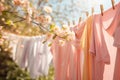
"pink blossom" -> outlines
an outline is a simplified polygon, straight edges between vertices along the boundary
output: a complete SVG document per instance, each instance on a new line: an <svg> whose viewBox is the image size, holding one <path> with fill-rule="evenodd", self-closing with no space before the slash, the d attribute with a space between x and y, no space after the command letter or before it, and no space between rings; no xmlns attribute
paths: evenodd
<svg viewBox="0 0 120 80"><path fill-rule="evenodd" d="M1 2L0 5L0 15L1 13L1 12L5 10L4 6Z"/></svg>
<svg viewBox="0 0 120 80"><path fill-rule="evenodd" d="M29 5L29 1L27 0L14 0L14 4L18 6L22 6L27 8Z"/></svg>
<svg viewBox="0 0 120 80"><path fill-rule="evenodd" d="M14 4L18 6L21 5L21 0L14 0Z"/></svg>
<svg viewBox="0 0 120 80"><path fill-rule="evenodd" d="M46 32L46 40L51 40L53 38L53 34L48 32L47 34Z"/></svg>

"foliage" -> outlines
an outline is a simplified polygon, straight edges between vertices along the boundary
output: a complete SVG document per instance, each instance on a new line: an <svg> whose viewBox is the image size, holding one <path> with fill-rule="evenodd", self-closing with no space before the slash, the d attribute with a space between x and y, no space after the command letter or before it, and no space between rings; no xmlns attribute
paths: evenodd
<svg viewBox="0 0 120 80"><path fill-rule="evenodd" d="M0 63L1 61L0 66L0 80L24 80L22 79L30 80L30 78L29 74L25 71L19 68L16 64L12 59L10 56L11 52L7 51L5 51L0 45Z"/></svg>
<svg viewBox="0 0 120 80"><path fill-rule="evenodd" d="M37 79L40 80L54 80L54 69L52 65L51 64L49 71L48 76L41 76Z"/></svg>
<svg viewBox="0 0 120 80"><path fill-rule="evenodd" d="M29 74L25 71L19 68L17 65L10 56L11 56L12 52L11 54L11 49L13 48L9 47L9 40L7 40L7 37L2 35L3 29L2 31L2 26L0 26L0 80L18 80L29 79L30 80L30 78Z"/></svg>
<svg viewBox="0 0 120 80"><path fill-rule="evenodd" d="M32 2L34 1L32 0L8 0L10 1L1 0L0 4L3 6L0 6L1 7L0 14L1 12L0 19L1 23L0 26L3 26L3 29L6 31L12 32L16 34L23 35L31 36L40 35L44 35L46 36L46 40L52 40L56 38L57 37L63 38L64 39L68 41L69 39L70 41L72 37L71 37L72 35L74 39L73 31L72 33L68 26L65 26L68 28L63 29L64 27L64 25L62 25L62 29L58 26L54 25L54 30L51 31L51 27L53 24L51 16L50 16L52 12L52 9L50 7L46 6L41 6L42 2L41 0L37 3L39 3L37 7L35 7L35 6Z"/></svg>

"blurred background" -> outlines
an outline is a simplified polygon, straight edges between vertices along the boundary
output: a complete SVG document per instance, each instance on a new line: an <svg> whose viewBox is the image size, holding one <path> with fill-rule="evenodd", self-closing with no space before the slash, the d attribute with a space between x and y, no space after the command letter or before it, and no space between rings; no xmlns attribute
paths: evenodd
<svg viewBox="0 0 120 80"><path fill-rule="evenodd" d="M99 14L100 12L100 4L103 4L104 8L104 10L106 10L112 7L111 0L46 0L47 4L46 2L45 5L48 5L52 7L53 11L52 15L53 19L55 22L56 23L59 25L64 24L68 24L68 20L72 25L73 19L75 22L75 24L77 24L79 20L79 17L82 17L82 20L85 20L86 18L86 13L84 12L88 11L90 15L91 13L91 9L93 6L94 10L94 14ZM115 2L116 5L119 1L120 0L114 0Z"/></svg>

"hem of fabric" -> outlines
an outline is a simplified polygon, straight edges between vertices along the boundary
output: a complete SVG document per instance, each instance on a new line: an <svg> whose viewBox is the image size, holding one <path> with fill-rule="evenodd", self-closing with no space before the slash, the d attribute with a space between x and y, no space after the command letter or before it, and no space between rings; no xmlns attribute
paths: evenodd
<svg viewBox="0 0 120 80"><path fill-rule="evenodd" d="M89 50L90 54L95 55L95 51L93 50Z"/></svg>

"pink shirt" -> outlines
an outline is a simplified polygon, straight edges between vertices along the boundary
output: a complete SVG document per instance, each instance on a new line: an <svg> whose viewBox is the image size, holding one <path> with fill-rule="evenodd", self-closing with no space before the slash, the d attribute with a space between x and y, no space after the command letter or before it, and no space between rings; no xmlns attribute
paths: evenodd
<svg viewBox="0 0 120 80"><path fill-rule="evenodd" d="M107 32L114 37L114 46L117 46L115 47L120 46L120 36L119 38L120 30L120 26L119 28L120 24L120 1L119 3L115 5L115 9L114 10L111 8L105 12L104 13L103 17L102 18L102 19L101 23L102 21L102 25L106 30Z"/></svg>
<svg viewBox="0 0 120 80"><path fill-rule="evenodd" d="M120 62L119 64L120 58L120 1L116 6L116 8L114 8L118 11L117 12L115 19L110 28L110 30L114 32L113 36L114 40L113 46L114 44L115 48L116 46L117 48L116 61L115 62L114 75L113 80L119 80L120 78ZM112 28L115 28L115 30L112 30Z"/></svg>
<svg viewBox="0 0 120 80"><path fill-rule="evenodd" d="M93 24L92 37L90 49L90 52L94 55L95 55L97 62L101 62L101 61L105 63L110 63L110 58L106 44L104 35L103 34L103 30L102 26L100 22L101 18L101 15L95 15L93 21L94 19L93 23L94 22Z"/></svg>
<svg viewBox="0 0 120 80"><path fill-rule="evenodd" d="M112 9L112 8L103 13L103 16L100 15L102 14L95 15L94 17L93 30L92 35L92 39L91 43L90 52L94 55L92 59L93 59L93 80L119 80L120 78L119 79L120 74L120 70L119 70L118 66L120 67L119 63L118 62L118 55L116 51L116 49L113 45L114 40L112 36L117 26L118 22L120 18L120 17L118 18L120 10L120 3L115 6L115 10Z"/></svg>
<svg viewBox="0 0 120 80"><path fill-rule="evenodd" d="M94 18L94 23L92 35L92 39L91 44L90 51L93 55L92 62L93 60L92 65L93 70L92 75L93 75L92 77L93 79L91 80L113 80L114 70L115 61L116 57L116 49L113 45L113 39L104 29L101 25L100 21L101 15L95 15Z"/></svg>
<svg viewBox="0 0 120 80"><path fill-rule="evenodd" d="M51 49L53 56L53 61L55 72L55 80L81 80L81 56L80 51L81 53L80 43L80 39L83 29L81 28L83 28L84 24L83 22L82 24L77 26L78 27L74 27L72 30L75 32L76 36L76 39L72 41L65 42L65 44L63 46L59 45L59 40L63 40L57 37L53 42L52 47L51 45ZM83 26L80 26L82 25L83 25Z"/></svg>
<svg viewBox="0 0 120 80"><path fill-rule="evenodd" d="M62 46L63 45L59 45L59 40L62 40L60 38L56 38L53 43L51 47L51 50L53 54L53 61L55 72L55 80L76 80L75 77L76 79L75 74L76 76L74 68L75 63L74 62L75 48L71 43L72 42L67 42Z"/></svg>
<svg viewBox="0 0 120 80"><path fill-rule="evenodd" d="M77 50L76 58L77 64L76 62L76 66L77 76L76 74L77 79L75 80L82 80L83 78L83 67L84 55L82 49L81 51L80 40L82 35L85 27L86 22L82 22L79 24L75 27L74 27L73 31L74 30L76 37L75 42L76 52Z"/></svg>

